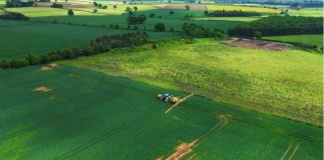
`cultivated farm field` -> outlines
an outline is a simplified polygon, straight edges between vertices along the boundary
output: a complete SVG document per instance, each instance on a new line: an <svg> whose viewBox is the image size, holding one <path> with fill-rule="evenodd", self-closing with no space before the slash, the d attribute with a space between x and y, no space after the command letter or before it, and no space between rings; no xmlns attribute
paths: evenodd
<svg viewBox="0 0 324 160"><path fill-rule="evenodd" d="M277 159L322 159L322 129L286 120L217 103L195 96L189 98L166 114L165 111L173 104L156 99L156 94L167 92L184 97L185 93L165 89L127 79L110 76L105 74L62 65L51 64L46 66L35 66L0 72L0 100L0 129L3 134L0 135L0 157L7 159L141 159L175 159L179 158L224 159L266 159L270 157Z"/></svg>
<svg viewBox="0 0 324 160"><path fill-rule="evenodd" d="M36 55L41 55L46 54L52 50L67 48L74 46L82 47L86 45L89 45L90 41L99 36L106 35L120 34L123 33L130 32L133 30L125 30L111 29L107 27L94 27L73 25L63 24L59 24L30 22L20 21L20 22L8 20L0 20L0 22L4 22L0 26L5 24L6 27L1 27L2 32L2 36L0 36L0 43L2 44L0 47L0 59L19 58L24 58L27 54L32 53ZM154 39L161 38L176 37L182 35L182 33L172 32L154 32L148 31L150 38ZM23 47L16 47L18 46L25 46Z"/></svg>
<svg viewBox="0 0 324 160"><path fill-rule="evenodd" d="M254 7L238 6L234 6L218 5L206 5L209 11L218 10L224 10L228 11L235 10L239 11L237 10L248 11L252 11L264 13L280 13L280 10L270 9L270 8Z"/></svg>
<svg viewBox="0 0 324 160"><path fill-rule="evenodd" d="M322 101L323 97L321 88L323 84L322 55L307 52L298 50L274 51L248 49L220 44L216 40L198 40L193 44L184 44L180 42L172 44L160 44L157 50L150 49L150 46L126 53L122 52L111 53L64 62L66 64L125 77L150 83L167 88L175 88L187 92L194 92L216 101L276 115L316 125L321 126L322 122Z"/></svg>

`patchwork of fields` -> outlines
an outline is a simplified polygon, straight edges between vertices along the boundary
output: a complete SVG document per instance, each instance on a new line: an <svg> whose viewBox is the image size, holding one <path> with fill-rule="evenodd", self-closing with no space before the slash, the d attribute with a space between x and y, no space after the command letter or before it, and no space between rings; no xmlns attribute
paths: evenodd
<svg viewBox="0 0 324 160"><path fill-rule="evenodd" d="M108 53L47 64L15 69L0 70L0 159L125 159L129 160L142 159L170 160L175 159L275 159L285 160L296 159L323 159L323 55L307 52L296 48L280 51L259 50L227 46L214 39L196 39L192 41L186 38L176 41L154 42L155 49L149 44L134 48L114 49ZM134 25L128 26L126 8L138 7L135 15L144 14L147 18L144 24L138 24L138 30L147 32L151 40L184 36L182 29L183 23L194 23L211 29L218 28L225 31L241 23L256 20L265 16L279 13L284 6L277 10L254 6L234 6L207 4L190 4L190 10L186 10L184 2L176 1L171 3L155 1L144 1L137 5L123 4L123 0L95 2L108 6L108 10L95 8L92 0L70 0L66 2L59 2L65 6L61 9L49 8L52 2L44 3L37 2L38 7L5 8L0 14L6 11L23 13L31 18L27 21L0 20L0 62L5 59L24 58L30 53L37 55L44 55L51 51L76 46L82 48L97 36L121 34L127 32L136 32ZM261 37L265 39L287 42L299 42L323 46L323 35L297 35L287 36ZM204 11L224 10L261 11L262 17L204 17ZM169 111L172 103L160 101L155 95L163 93L184 97L194 92L195 94ZM323 9L312 8L299 11L289 9L289 15L322 16ZM165 23L166 32L153 31L156 23ZM73 9L74 16L67 16L68 9ZM0 8L4 7L5 1L0 0ZM156 17L149 18L152 13ZM175 14L170 14L171 9ZM171 26L175 31L170 31Z"/></svg>
<svg viewBox="0 0 324 160"><path fill-rule="evenodd" d="M183 96L187 94L156 87L130 80L110 76L100 73L64 66L51 65L46 67L36 66L0 72L0 111L0 130L4 134L0 134L0 157L7 159L126 159L175 159L180 157L187 158L212 159L266 159L270 157L277 159L322 159L322 129L274 117L227 106L194 96L191 97L166 114L165 111L172 105L167 102L163 102L155 98L156 94L168 92L175 95Z"/></svg>

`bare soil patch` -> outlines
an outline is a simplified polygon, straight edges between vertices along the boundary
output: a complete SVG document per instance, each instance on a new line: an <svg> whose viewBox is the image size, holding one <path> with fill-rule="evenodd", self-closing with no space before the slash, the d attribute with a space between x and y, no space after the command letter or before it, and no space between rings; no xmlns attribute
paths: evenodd
<svg viewBox="0 0 324 160"><path fill-rule="evenodd" d="M206 5L192 4L163 4L159 5L155 5L153 6L159 9L172 10L186 10L185 6L188 5L190 6L190 10L207 10L207 9Z"/></svg>
<svg viewBox="0 0 324 160"><path fill-rule="evenodd" d="M42 66L41 69L43 71L50 70L56 67L57 67L59 66L55 63L52 63L47 66Z"/></svg>
<svg viewBox="0 0 324 160"><path fill-rule="evenodd" d="M194 141L190 143L186 143L184 142L179 145L176 150L177 151L173 153L173 154L166 158L166 160L180 160L180 159L193 151L193 149L192 149L197 141L196 139L195 141Z"/></svg>
<svg viewBox="0 0 324 160"><path fill-rule="evenodd" d="M40 68L42 69L40 70L44 71L52 69L52 68L44 66Z"/></svg>
<svg viewBox="0 0 324 160"><path fill-rule="evenodd" d="M53 90L44 86L42 86L37 88L36 88L32 91L40 91L47 92L51 90Z"/></svg>
<svg viewBox="0 0 324 160"><path fill-rule="evenodd" d="M279 51L289 50L291 49L290 45L282 43L276 42L265 41L259 40L244 39L240 38L233 38L235 39L230 41L224 42L221 43L224 44L232 46L247 48L254 49L268 50Z"/></svg>

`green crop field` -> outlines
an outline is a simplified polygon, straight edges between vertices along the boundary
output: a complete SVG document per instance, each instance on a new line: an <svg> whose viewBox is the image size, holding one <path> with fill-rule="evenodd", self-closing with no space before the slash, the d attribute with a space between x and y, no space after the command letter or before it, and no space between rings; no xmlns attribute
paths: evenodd
<svg viewBox="0 0 324 160"><path fill-rule="evenodd" d="M201 18L195 18L195 20L201 20L216 21L231 21L244 22L248 22L260 19L260 17L205 17Z"/></svg>
<svg viewBox="0 0 324 160"><path fill-rule="evenodd" d="M29 23L25 21L21 21L1 20L0 22L5 22L0 24L0 25L4 25L7 27L1 27L0 46L0 59L19 58L24 58L27 54L32 53L36 55L46 54L50 51L54 49L63 49L64 47L68 47L77 46L82 47L89 44L91 40L99 36L106 35L120 34L127 32L132 32L135 30L122 30L99 27L78 26L74 25L60 24L53 24ZM150 38L155 39L159 38L176 37L182 35L182 33L174 32L156 32L148 31ZM16 25L13 28L12 25Z"/></svg>
<svg viewBox="0 0 324 160"><path fill-rule="evenodd" d="M186 94L153 86L130 80L111 76L101 73L60 65L46 66L36 66L19 69L0 71L0 131L0 158L5 159L158 159L197 158L204 159L323 159L323 146L322 129L295 122L237 108L213 102L196 96L192 96L169 112L164 112L173 104L156 99L156 94L167 92L184 97Z"/></svg>
<svg viewBox="0 0 324 160"><path fill-rule="evenodd" d="M80 58L76 60L63 62L66 64L134 79L161 86L167 88L175 88L187 92L194 92L219 102L223 102L229 104L280 116L296 120L321 126L323 117L322 108L323 93L321 89L323 85L322 55L315 54L300 50L274 51L255 50L229 46L221 44L213 40L198 40L193 44L176 43L159 46L157 50L150 49L150 45L131 52L120 52L104 54L92 57Z"/></svg>
<svg viewBox="0 0 324 160"><path fill-rule="evenodd" d="M322 47L323 45L323 34L318 34L314 35L298 35L280 36L276 36L262 37L262 39L269 40L273 40L285 42L299 42L307 44L310 44L320 46Z"/></svg>

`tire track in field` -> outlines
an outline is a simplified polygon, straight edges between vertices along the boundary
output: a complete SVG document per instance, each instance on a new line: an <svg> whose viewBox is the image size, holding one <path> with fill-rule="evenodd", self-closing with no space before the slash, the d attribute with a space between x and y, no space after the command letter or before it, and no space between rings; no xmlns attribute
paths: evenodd
<svg viewBox="0 0 324 160"><path fill-rule="evenodd" d="M33 126L22 130L16 133L6 136L2 141L10 140L11 139L18 136L25 134L29 132L40 128L46 126L53 124L55 122L62 120L66 118L82 112L90 109L95 107L104 102L107 100L120 97L124 95L121 94L119 95L117 95L109 97L92 102L89 103L83 107L72 111L64 114L44 123Z"/></svg>
<svg viewBox="0 0 324 160"><path fill-rule="evenodd" d="M71 151L56 158L54 159L68 159L74 155L75 155L86 149L95 145L101 142L110 137L115 135L136 125L154 116L159 113L163 113L161 111L165 108L163 107L162 107L158 109L142 116L138 118L115 129L107 132L101 135L93 140L86 143L76 148L75 148Z"/></svg>
<svg viewBox="0 0 324 160"><path fill-rule="evenodd" d="M280 159L280 160L284 160L284 158L289 151L294 142L292 142L289 146L284 154Z"/></svg>
<svg viewBox="0 0 324 160"><path fill-rule="evenodd" d="M310 142L321 144L323 143L323 139L315 138L304 135L299 134L294 132L282 130L279 128L272 127L272 126L259 123L258 123L254 121L250 121L241 117L230 116L229 119L244 123L251 125L269 130L276 133L281 134L287 135L300 139ZM186 103L184 103L183 106L197 110L205 113L214 115L215 113L218 115L223 115L219 113L219 112L208 109L203 108L193 105Z"/></svg>
<svg viewBox="0 0 324 160"><path fill-rule="evenodd" d="M295 145L295 143L297 141L293 141L292 144L291 142L287 149L283 155L280 159L280 160L284 160L287 155L290 151L292 147L293 146L296 145L295 146L294 149L290 155L288 159L289 160L291 160L297 151L300 145L300 143L298 143Z"/></svg>
<svg viewBox="0 0 324 160"><path fill-rule="evenodd" d="M293 156L294 156L300 145L299 143L295 148L293 152L289 158L289 160L291 160Z"/></svg>
<svg viewBox="0 0 324 160"><path fill-rule="evenodd" d="M184 142L179 145L174 153L167 157L166 160L178 160L186 156L190 153L197 147L205 141L216 132L223 128L224 127L228 124L228 119L226 115L217 115L217 117L220 121L213 127L209 130L200 135L200 136L193 141L189 143L186 143ZM163 157L162 155L161 157Z"/></svg>

